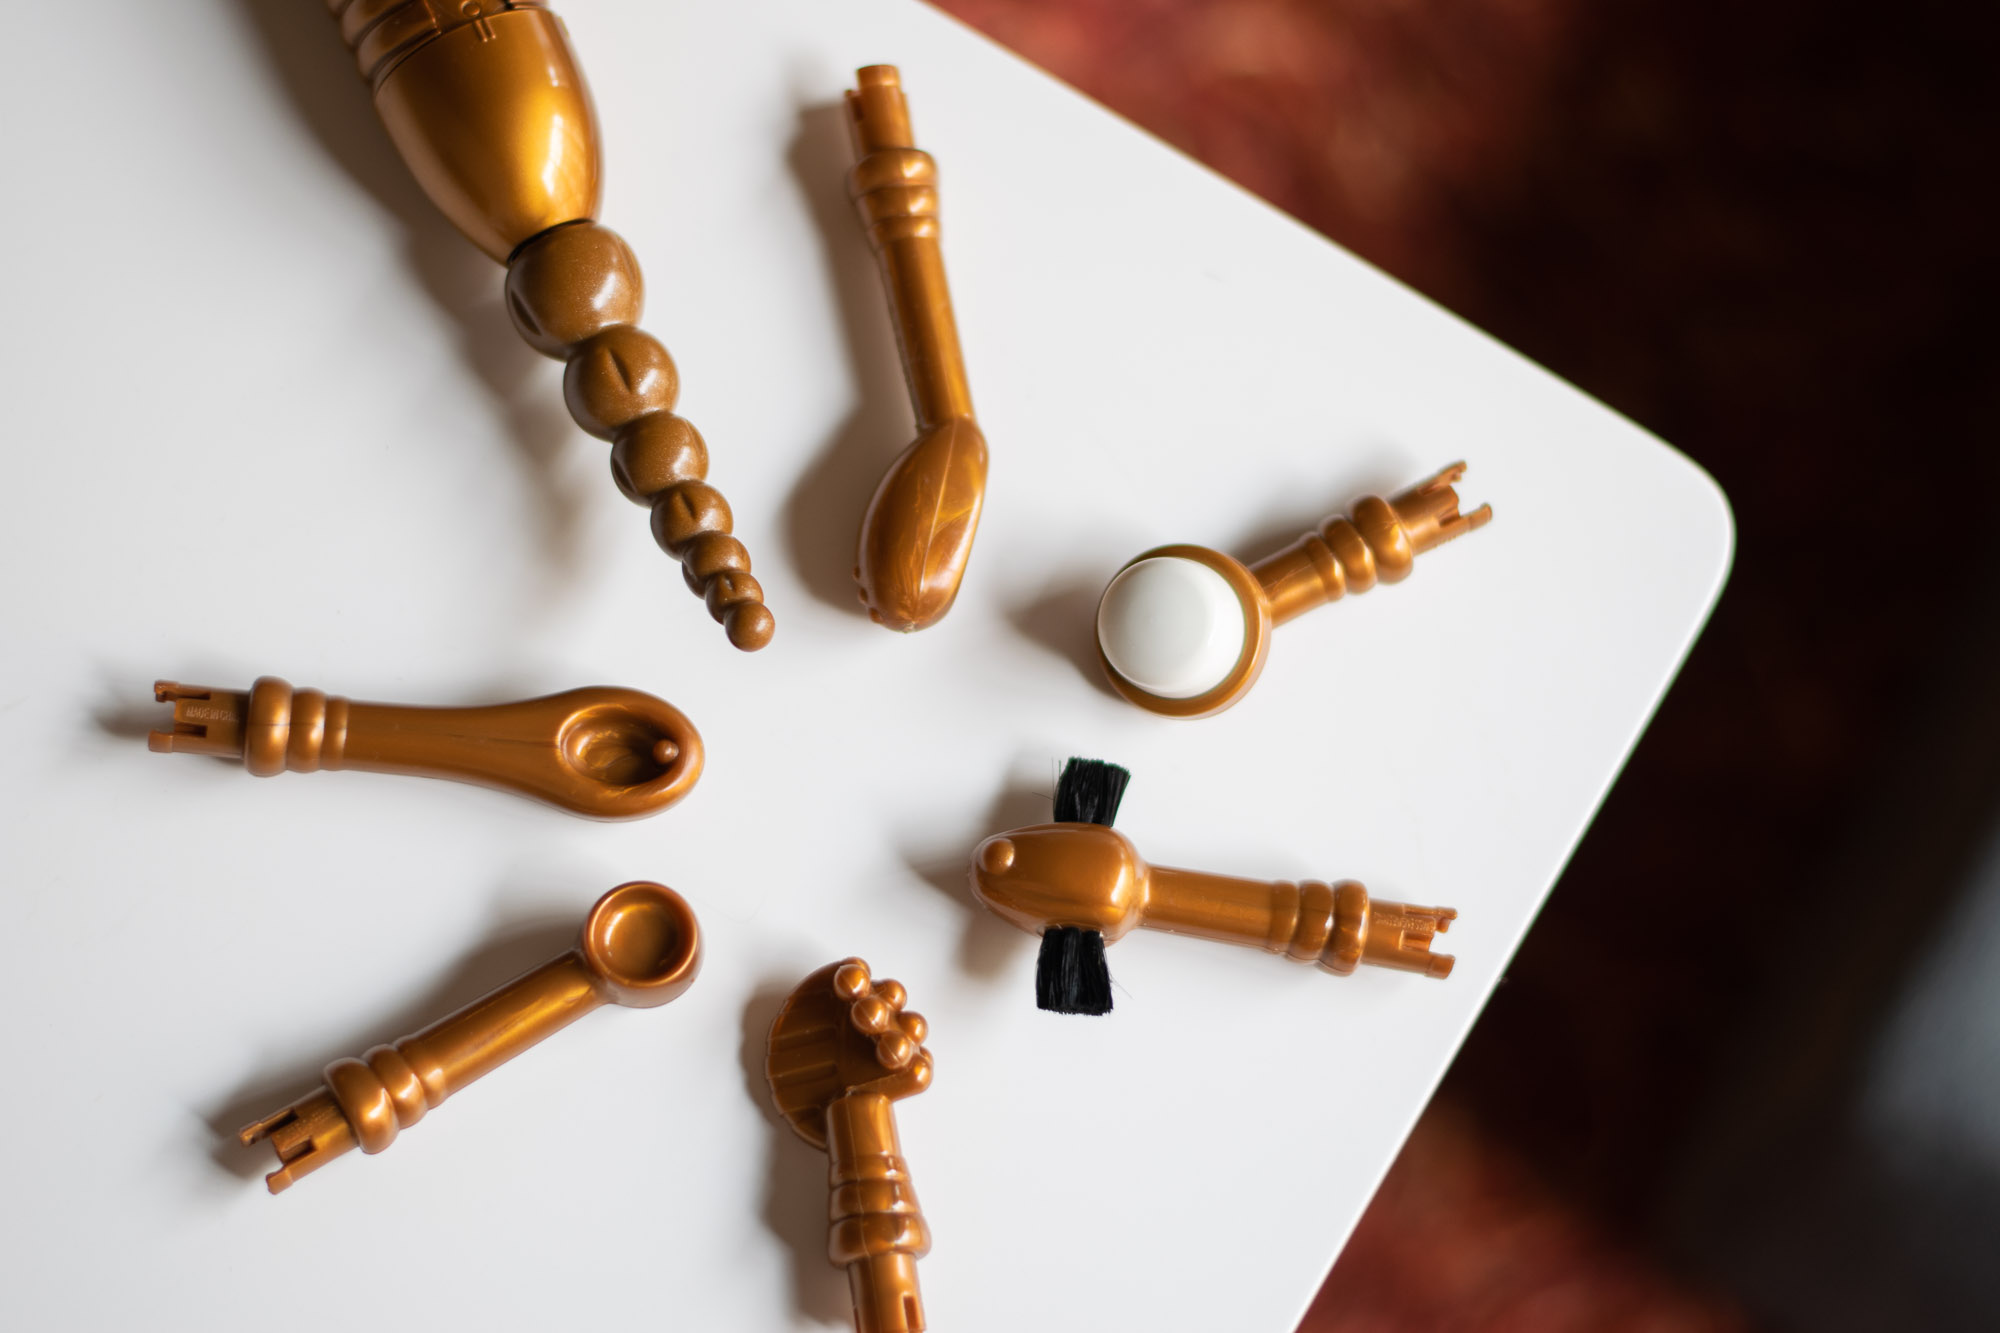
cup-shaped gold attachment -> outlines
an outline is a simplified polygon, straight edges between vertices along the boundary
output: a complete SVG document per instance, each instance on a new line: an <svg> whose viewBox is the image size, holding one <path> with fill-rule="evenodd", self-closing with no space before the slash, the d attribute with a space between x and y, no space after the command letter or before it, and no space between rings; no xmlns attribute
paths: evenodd
<svg viewBox="0 0 2000 1333"><path fill-rule="evenodd" d="M577 946L411 1036L327 1066L323 1088L238 1132L242 1144L269 1138L282 1165L265 1178L274 1195L357 1145L366 1153L378 1153L458 1090L605 1003L641 1008L657 1007L679 997L694 982L700 966L700 930L692 909L680 895L657 883L637 881L614 888L597 902L586 919Z"/></svg>

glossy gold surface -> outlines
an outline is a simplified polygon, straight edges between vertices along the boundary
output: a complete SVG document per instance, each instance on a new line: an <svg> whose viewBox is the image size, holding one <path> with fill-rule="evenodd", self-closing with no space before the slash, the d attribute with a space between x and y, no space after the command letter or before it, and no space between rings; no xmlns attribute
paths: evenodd
<svg viewBox="0 0 2000 1333"><path fill-rule="evenodd" d="M1455 486L1468 468L1460 461L1386 501L1373 495L1359 500L1348 517L1331 517L1284 549L1250 567L1270 603L1272 624L1279 625L1350 593L1359 594L1377 585L1400 582L1411 573L1416 555L1484 526L1493 518L1490 504L1462 515Z"/></svg>
<svg viewBox="0 0 2000 1333"><path fill-rule="evenodd" d="M707 449L660 449L693 429L673 414L680 378L666 347L636 325L643 307L643 281L636 259L620 236L595 224L601 192L599 139L593 103L560 21L540 0L328 0L394 143L425 191L452 222L492 258L509 265L505 304L519 332L538 351L567 362L563 393L580 427L614 444L613 467L622 491L653 509L655 538L681 564L686 581L739 649L755 650L769 643L776 626L720 494L705 484Z"/></svg>
<svg viewBox="0 0 2000 1333"><path fill-rule="evenodd" d="M1323 604L1408 577L1417 554L1484 526L1493 518L1490 504L1461 515L1455 486L1468 467L1461 461L1387 500L1371 496L1356 503L1350 516L1333 516L1276 554L1249 566L1218 550L1181 543L1143 551L1118 571L1152 558L1173 557L1198 561L1219 573L1237 595L1246 620L1246 645L1234 669L1218 686L1198 696L1176 699L1155 695L1117 673L1099 644L1098 658L1109 685L1126 700L1162 716L1192 719L1221 713L1245 695L1258 678L1268 655L1271 630Z"/></svg>
<svg viewBox="0 0 2000 1333"><path fill-rule="evenodd" d="M733 534L734 514L719 490L707 482L708 449L696 428L673 411L679 397L679 373L670 353L655 337L634 326L643 305L643 281L635 257L617 234L590 221L557 227L521 247L509 265L506 290L509 315L525 339L545 354L567 361L563 395L573 418L585 431L611 442L612 477L625 496L650 509L654 541L681 564L684 578L737 648L751 652L768 644L776 627L744 544Z"/></svg>
<svg viewBox="0 0 2000 1333"><path fill-rule="evenodd" d="M919 1333L925 1327L915 1261L929 1252L931 1241L902 1156L892 1111L893 1102L925 1090L932 1079L932 1058L923 1045L929 1029L921 1016L905 1010L906 991L897 981L872 981L865 961L853 958L816 970L795 990L774 1022L767 1048L767 1079L778 1111L803 1139L828 1153L830 1163L829 1258L848 1271L858 1333Z"/></svg>
<svg viewBox="0 0 2000 1333"><path fill-rule="evenodd" d="M424 190L452 222L490 256L504 263L519 245L556 225L597 216L601 192L599 142L594 106L558 18L539 4L513 0L412 0L386 5L376 0L352 0L334 10L375 92L376 107L392 139Z"/></svg>
<svg viewBox="0 0 2000 1333"><path fill-rule="evenodd" d="M985 839L973 853L971 876L975 896L997 915L1033 935L1063 925L1097 931L1113 943L1138 926L1260 948L1345 976L1361 964L1415 971L1438 979L1450 975L1455 959L1430 953L1433 936L1448 929L1456 910L1373 901L1358 882L1264 881L1147 865L1126 836L1102 824L1054 823L1026 827Z"/></svg>
<svg viewBox="0 0 2000 1333"><path fill-rule="evenodd" d="M439 708L356 702L314 690L298 690L276 677L262 677L246 692L157 681L154 698L174 705L173 726L148 735L154 752L203 754L240 759L254 775L352 769L453 779L517 793L581 815L607 820L639 818L662 810L684 798L700 776L705 755L699 733L679 710L649 694L615 687L589 687L520 702L472 708Z"/></svg>
<svg viewBox="0 0 2000 1333"><path fill-rule="evenodd" d="M981 512L988 465L987 444L976 422L942 259L936 163L913 144L906 101L896 67L883 65L857 71L858 90L847 92L850 130L857 160L848 177L849 191L880 263L919 434L890 467L865 510L857 546L855 576L861 600L875 622L904 633L927 628L949 612L965 572Z"/></svg>
<svg viewBox="0 0 2000 1333"><path fill-rule="evenodd" d="M324 1087L238 1132L244 1146L268 1138L281 1165L265 1179L273 1195L357 1146L370 1155L386 1149L396 1137L465 1086L605 1003L640 1008L657 1007L681 996L695 980L700 966L700 931L691 907L674 891L651 882L629 882L610 891L592 907L575 948L411 1036L326 1066Z"/></svg>

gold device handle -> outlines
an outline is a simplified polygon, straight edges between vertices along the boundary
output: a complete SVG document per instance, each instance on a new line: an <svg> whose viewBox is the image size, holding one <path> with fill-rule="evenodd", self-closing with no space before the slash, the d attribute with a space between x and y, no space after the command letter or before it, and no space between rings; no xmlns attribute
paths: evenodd
<svg viewBox="0 0 2000 1333"><path fill-rule="evenodd" d="M1154 866L1148 868L1149 891L1140 924L1148 928L1262 949L1321 967L1336 975L1349 975L1362 963L1410 971L1441 979L1450 975L1456 959L1430 952L1434 935L1448 929L1456 910L1371 900L1366 888L1356 881L1264 881Z"/></svg>
<svg viewBox="0 0 2000 1333"><path fill-rule="evenodd" d="M1416 555L1484 526L1493 518L1490 503L1461 515L1455 486L1468 469L1462 460L1387 500L1371 495L1355 503L1349 516L1333 515L1280 551L1248 567L1267 597L1272 625L1280 625L1347 594L1366 592L1378 583L1396 584L1411 573Z"/></svg>
<svg viewBox="0 0 2000 1333"><path fill-rule="evenodd" d="M915 1262L930 1251L930 1239L901 1150L890 1099L882 1094L856 1092L835 1099L826 1109L826 1144L830 1162L830 1261L847 1269L858 1333L918 1333L925 1328Z"/></svg>

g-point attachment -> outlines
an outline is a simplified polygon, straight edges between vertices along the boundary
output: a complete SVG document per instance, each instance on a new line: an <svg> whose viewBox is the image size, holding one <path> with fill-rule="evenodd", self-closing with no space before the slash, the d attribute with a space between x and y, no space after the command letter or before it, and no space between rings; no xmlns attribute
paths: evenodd
<svg viewBox="0 0 2000 1333"><path fill-rule="evenodd" d="M941 620L953 605L966 568L981 514L989 453L974 412L941 251L937 164L929 154L915 147L898 69L879 64L856 71L857 88L845 95L855 162L848 176L849 193L881 268L919 434L883 476L862 518L854 574L860 599L874 622L903 633L925 629Z"/></svg>

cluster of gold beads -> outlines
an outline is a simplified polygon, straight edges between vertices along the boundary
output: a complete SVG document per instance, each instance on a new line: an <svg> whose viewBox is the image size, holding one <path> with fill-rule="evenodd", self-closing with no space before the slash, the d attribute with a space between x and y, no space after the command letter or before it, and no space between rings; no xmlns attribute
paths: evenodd
<svg viewBox="0 0 2000 1333"><path fill-rule="evenodd" d="M507 308L519 332L538 352L566 362L563 391L570 413L582 430L612 443L611 468L615 482L628 499L650 508L655 541L682 565L684 578L740 650L756 650L770 642L775 625L743 544L732 533L733 514L721 493L706 482L708 455L704 439L691 423L673 413L679 390L678 370L664 345L636 326L643 307L643 278L633 253L620 236L595 222L580 221L553 228L524 244L509 262L505 287Z"/></svg>

